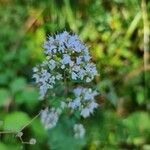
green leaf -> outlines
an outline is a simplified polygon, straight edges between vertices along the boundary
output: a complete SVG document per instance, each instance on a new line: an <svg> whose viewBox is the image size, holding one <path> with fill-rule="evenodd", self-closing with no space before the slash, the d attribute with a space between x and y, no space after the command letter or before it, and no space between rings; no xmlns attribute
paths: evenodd
<svg viewBox="0 0 150 150"><path fill-rule="evenodd" d="M134 113L127 118L123 120L123 122L125 125L127 129L129 134L129 138L132 139L136 138L134 137L146 136L146 132L147 134L149 130L150 132L150 118L148 114L149 113L143 112L136 112Z"/></svg>
<svg viewBox="0 0 150 150"><path fill-rule="evenodd" d="M36 120L32 123L32 127L31 125L34 135L36 138L37 139L41 142L45 142L43 141L45 140L47 136L47 132L44 128L40 121L41 120L36 119L38 120Z"/></svg>
<svg viewBox="0 0 150 150"><path fill-rule="evenodd" d="M60 121L58 125L57 123L57 126L49 131L49 144L51 149L54 150L68 150L66 149L73 150L77 150L82 148L85 144L85 140L84 138L82 139L78 139L74 138L72 130L73 130L72 127L73 129L74 120L69 119L68 121L66 117L65 119Z"/></svg>
<svg viewBox="0 0 150 150"><path fill-rule="evenodd" d="M0 143L0 150L8 150L6 145L2 143Z"/></svg>
<svg viewBox="0 0 150 150"><path fill-rule="evenodd" d="M9 102L10 98L10 94L8 90L4 89L0 89L0 106L3 106Z"/></svg>
<svg viewBox="0 0 150 150"><path fill-rule="evenodd" d="M26 113L22 112L13 112L13 113L6 115L6 117L4 119L4 125L3 127L5 131L12 131L16 132L18 131L30 121L30 119Z"/></svg>
<svg viewBox="0 0 150 150"><path fill-rule="evenodd" d="M10 144L5 144L0 142L0 150L11 150L9 149L14 150L20 150L21 145L17 144L19 145L14 144L16 145L13 145L9 143Z"/></svg>
<svg viewBox="0 0 150 150"><path fill-rule="evenodd" d="M10 85L10 87L13 93L15 93L24 89L26 85L26 80L23 78L17 78L14 80L13 81Z"/></svg>
<svg viewBox="0 0 150 150"><path fill-rule="evenodd" d="M24 103L29 109L33 109L37 104L39 101L38 102L39 96L38 91L33 88L29 88L29 87L25 89L23 89L25 90L21 92L16 94L15 98L15 102L18 104L20 104Z"/></svg>

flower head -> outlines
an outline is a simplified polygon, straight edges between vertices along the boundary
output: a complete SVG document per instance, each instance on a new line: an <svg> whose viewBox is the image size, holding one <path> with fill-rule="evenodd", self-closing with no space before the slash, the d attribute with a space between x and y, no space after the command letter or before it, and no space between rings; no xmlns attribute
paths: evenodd
<svg viewBox="0 0 150 150"><path fill-rule="evenodd" d="M57 81L62 79L65 73L65 78L70 79L77 81L78 80L82 80L86 82L90 82L94 77L97 73L96 67L94 63L91 62L91 58L87 47L84 43L82 43L77 35L73 34L69 34L68 32L64 31L64 32L57 34L54 36L49 36L47 40L44 44L44 51L46 58L46 60L41 64L36 67L34 67L33 72L34 72L33 77L38 85L40 89L40 95L43 99L49 89L52 89L57 82Z"/></svg>
<svg viewBox="0 0 150 150"><path fill-rule="evenodd" d="M56 126L57 123L59 118L59 115L56 109L55 108L51 108L50 111L47 107L46 109L42 111L41 116L41 121L43 125L45 128L46 129L50 129Z"/></svg>
<svg viewBox="0 0 150 150"><path fill-rule="evenodd" d="M77 110L80 111L80 115L85 118L89 117L98 106L98 105L95 100L95 96L98 95L97 91L93 91L91 90L93 89L89 88L78 87L74 89L73 92L75 96L75 98L71 100L68 104L68 107L73 111Z"/></svg>

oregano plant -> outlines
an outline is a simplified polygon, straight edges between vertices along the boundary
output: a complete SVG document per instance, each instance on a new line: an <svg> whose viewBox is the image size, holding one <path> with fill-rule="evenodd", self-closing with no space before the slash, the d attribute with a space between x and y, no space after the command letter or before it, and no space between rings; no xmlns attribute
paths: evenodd
<svg viewBox="0 0 150 150"><path fill-rule="evenodd" d="M35 80L35 82L39 88L39 95L40 95L39 99L46 102L46 108L41 111L41 121L45 129L51 129L55 127L59 122L59 118L64 115L70 116L70 117L74 116L76 118L76 122L72 128L76 138L82 138L85 134L85 130L84 125L80 123L81 118L85 118L89 117L93 114L95 109L99 106L95 99L98 94L98 92L90 86L90 83L98 73L97 72L96 65L92 62L88 47L83 43L76 34L72 34L66 31L50 36L49 36L44 44L44 48L45 60L40 64L39 64L33 68L33 77Z"/></svg>

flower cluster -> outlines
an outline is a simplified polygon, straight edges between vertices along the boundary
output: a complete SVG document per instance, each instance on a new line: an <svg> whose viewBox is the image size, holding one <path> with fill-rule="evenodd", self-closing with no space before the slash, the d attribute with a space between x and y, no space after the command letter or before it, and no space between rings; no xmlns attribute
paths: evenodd
<svg viewBox="0 0 150 150"><path fill-rule="evenodd" d="M40 98L43 99L46 95L50 89L56 89L57 85L62 85L64 90L64 86L66 86L66 82L76 81L76 83L81 81L86 83L91 82L97 73L95 64L91 62L91 58L89 52L88 47L80 41L78 36L74 34L70 34L65 31L63 33L57 34L53 36L49 36L47 40L44 44L44 51L46 59L39 65L33 68L33 73L34 71L33 77L35 81L39 87L40 93ZM70 91L73 89L69 87L69 95L73 97L67 98L65 93L65 98L60 102L59 106L50 108L51 109L47 108L41 112L41 121L46 129L50 129L56 126L60 116L63 112L64 109L68 109L73 113L80 113L81 117L86 118L90 116L98 106L96 102L95 97L98 93L90 88L86 88L79 86ZM81 138L85 135L85 130L82 124L75 124L73 128L75 136ZM66 93L66 90L63 92ZM55 93L57 97L57 94Z"/></svg>
<svg viewBox="0 0 150 150"><path fill-rule="evenodd" d="M52 64L52 61L45 61L40 65L38 66L33 68L33 73L34 71L33 78L35 78L35 82L39 85L40 93L40 99L43 99L46 94L46 93L48 89L52 89L56 82L62 79L62 75L60 73L56 72L50 73L48 69L48 66L49 68Z"/></svg>
<svg viewBox="0 0 150 150"><path fill-rule="evenodd" d="M85 118L89 117L94 111L98 106L98 105L95 100L95 96L97 96L97 91L93 91L91 90L93 89L89 88L78 87L73 90L74 98L75 99L72 99L68 98L69 101L65 102L63 100L60 104L60 107L56 109L57 108L52 108L50 109L46 108L46 109L42 111L41 116L41 121L44 126L46 129L50 129L56 126L57 123L62 112L65 108L69 109L73 112L75 111L79 111L81 116ZM74 129L75 131L82 130L81 123L79 126L75 126ZM75 137L82 137L81 135L86 131L81 131L81 133L77 133L76 132Z"/></svg>
<svg viewBox="0 0 150 150"><path fill-rule="evenodd" d="M56 126L57 123L59 118L59 114L55 108L50 109L50 111L47 107L46 109L42 110L41 115L41 121L45 128L46 129L50 129Z"/></svg>
<svg viewBox="0 0 150 150"><path fill-rule="evenodd" d="M93 89L89 88L78 87L73 90L74 98L75 99L70 99L69 97L69 101L66 102L62 101L59 108L53 108L49 109L47 108L41 112L41 121L45 128L46 129L50 129L56 126L57 123L62 112L65 108L69 109L73 112L77 110L78 111L80 111L80 115L85 118L89 117L94 111L98 106L98 105L95 100L95 96L98 94L97 91L93 91L91 90ZM84 125L78 124L80 125L76 124L74 127L75 137L80 137L80 138L85 134L85 130L83 126Z"/></svg>
<svg viewBox="0 0 150 150"><path fill-rule="evenodd" d="M74 34L69 34L69 33L65 31L61 33L54 36L49 36L47 41L45 42L44 47L44 51L46 56L46 60L40 65L34 68L33 71L34 71L33 78L35 78L36 82L39 86L40 90L40 94L41 98L44 98L45 94L46 94L47 90L53 88L57 80L60 80L64 78L64 77L70 79L77 81L77 80L81 80L86 82L90 82L94 77L97 73L96 67L94 63L90 62L91 60L87 46L80 41L78 36Z"/></svg>
<svg viewBox="0 0 150 150"><path fill-rule="evenodd" d="M98 107L98 105L95 101L95 96L98 94L97 91L93 91L91 90L93 89L89 88L78 87L74 89L73 92L75 96L75 98L69 102L68 107L71 108L72 111L78 110L80 111L80 115L85 118L90 116L90 114L92 114L94 110L94 109Z"/></svg>
<svg viewBox="0 0 150 150"><path fill-rule="evenodd" d="M48 107L41 111L41 123L44 125L45 129L50 129L56 126L59 119L59 117L62 113L63 111L66 107L67 106L65 102L61 101L60 106L61 107L57 108L53 107L49 109Z"/></svg>

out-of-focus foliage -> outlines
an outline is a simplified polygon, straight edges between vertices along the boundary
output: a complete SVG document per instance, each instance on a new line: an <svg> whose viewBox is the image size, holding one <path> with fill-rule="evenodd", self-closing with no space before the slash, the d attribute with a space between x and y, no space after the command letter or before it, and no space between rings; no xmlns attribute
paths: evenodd
<svg viewBox="0 0 150 150"><path fill-rule="evenodd" d="M43 106L42 102L38 100L38 92L33 84L32 75L32 67L43 59L42 44L48 34L65 30L77 33L90 47L91 54L100 74L94 81L102 94L96 100L101 106L97 112L90 118L82 123L88 128L85 139L79 140L73 138L70 128L73 121L68 118L62 119L57 127L46 133L38 119L35 120L25 131L23 138L27 141L31 138L35 138L38 142L34 145L22 145L14 135L8 134L0 136L0 150L19 150L20 148L30 150L39 150L43 149L62 150L70 149L71 150L84 149L93 150L102 149L106 150L127 149L137 149L150 150L150 94L150 78L149 71L145 71L143 65L144 45L143 36L144 27L146 26L143 22L143 12L140 0L49 0L0 0L0 122L0 130L17 130L33 118ZM148 19L150 19L150 5L149 1L143 0L146 4Z"/></svg>

